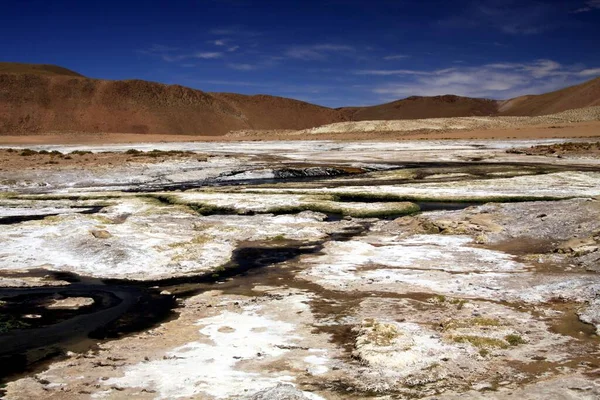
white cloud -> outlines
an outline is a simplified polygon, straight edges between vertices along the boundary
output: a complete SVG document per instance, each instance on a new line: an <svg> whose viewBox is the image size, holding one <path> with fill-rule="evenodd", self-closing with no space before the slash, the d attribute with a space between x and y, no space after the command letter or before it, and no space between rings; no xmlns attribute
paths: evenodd
<svg viewBox="0 0 600 400"><path fill-rule="evenodd" d="M479 28L494 29L510 35L532 35L555 29L560 26L564 12L569 7L554 2L539 0L472 0L470 5L456 15L440 21L441 24L455 28Z"/></svg>
<svg viewBox="0 0 600 400"><path fill-rule="evenodd" d="M189 56L189 58L208 59L212 59L219 58L223 56L223 53L219 52L199 52Z"/></svg>
<svg viewBox="0 0 600 400"><path fill-rule="evenodd" d="M226 49L223 49L229 52L233 52L237 51L240 47L239 45L232 44L230 39L227 39L224 38L220 39L214 40L207 42L215 46L220 47L226 47Z"/></svg>
<svg viewBox="0 0 600 400"><path fill-rule="evenodd" d="M167 62L179 62L194 59L215 59L223 56L223 52L184 52L179 48L160 45L156 45L156 44L147 49L138 51L139 53L152 56L158 57Z"/></svg>
<svg viewBox="0 0 600 400"><path fill-rule="evenodd" d="M225 85L232 86L239 86L260 87L265 87L270 85L256 82L245 81L223 80L191 80L192 83L197 84L207 84L221 86Z"/></svg>
<svg viewBox="0 0 600 400"><path fill-rule="evenodd" d="M241 71L249 71L256 70L258 67L255 65L253 65L245 63L231 63L227 65L229 68Z"/></svg>
<svg viewBox="0 0 600 400"><path fill-rule="evenodd" d="M395 55L390 55L383 57L383 59L388 61L392 60L396 60L405 59L411 57L408 55L399 54Z"/></svg>
<svg viewBox="0 0 600 400"><path fill-rule="evenodd" d="M589 0L585 2L583 6L571 12L574 13L584 13L600 9L600 0Z"/></svg>
<svg viewBox="0 0 600 400"><path fill-rule="evenodd" d="M176 47L167 46L158 44L153 44L150 48L142 50L139 51L144 54L161 53L166 53L173 52L181 50L180 49Z"/></svg>
<svg viewBox="0 0 600 400"><path fill-rule="evenodd" d="M217 35L236 35L239 31L239 29L233 28L222 28L220 29L213 29L209 31L210 34Z"/></svg>
<svg viewBox="0 0 600 400"><path fill-rule="evenodd" d="M226 27L209 30L209 34L224 37L230 36L239 37L254 37L263 35L259 32L246 29L242 26L229 26L231 27Z"/></svg>
<svg viewBox="0 0 600 400"><path fill-rule="evenodd" d="M345 45L329 44L315 44L317 45L305 46L295 46L288 49L285 53L286 57L303 60L322 60L327 58L332 53L348 53L356 51L353 47Z"/></svg>
<svg viewBox="0 0 600 400"><path fill-rule="evenodd" d="M551 60L543 59L528 64L522 63L504 63L488 64L483 67L505 70L509 70L527 72L531 74L533 78L542 78L552 76L562 76L567 75L571 72L567 70L559 63Z"/></svg>
<svg viewBox="0 0 600 400"><path fill-rule="evenodd" d="M485 97L502 99L514 97L526 94L537 94L554 90L581 82L584 78L588 79L600 74L600 68L583 69L575 66L566 66L552 60L543 59L527 63L498 63L467 67L460 66L451 68L428 71L402 70L370 70L354 71L359 75L371 75L383 77L397 76L396 81L390 81L374 87L373 92L384 96L389 99L406 97L414 95L429 96L451 94L473 97Z"/></svg>
<svg viewBox="0 0 600 400"><path fill-rule="evenodd" d="M579 75L585 77L593 77L600 76L600 68L595 68L591 69L586 69L579 72Z"/></svg>
<svg viewBox="0 0 600 400"><path fill-rule="evenodd" d="M355 71L355 74L360 75L374 75L383 76L404 75L432 75L434 72L420 71L416 70L400 69L394 70L361 70Z"/></svg>

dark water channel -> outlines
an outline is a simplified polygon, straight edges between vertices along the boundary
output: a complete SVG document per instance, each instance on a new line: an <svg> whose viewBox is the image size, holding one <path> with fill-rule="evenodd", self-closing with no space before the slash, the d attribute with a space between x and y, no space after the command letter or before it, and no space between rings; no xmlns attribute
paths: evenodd
<svg viewBox="0 0 600 400"><path fill-rule="evenodd" d="M13 374L26 371L40 362L70 350L83 351L92 348L98 340L118 337L126 333L144 330L169 317L176 304L174 297L160 295L159 291L139 285L132 285L125 281L108 283L98 279L82 277L75 274L65 273L53 274L47 271L30 271L29 276L38 274L53 275L53 278L70 282L67 286L51 286L35 288L0 288L0 368L0 381ZM71 297L85 297L94 299L93 305L76 309L47 309L47 305L56 299L63 299Z"/></svg>
<svg viewBox="0 0 600 400"><path fill-rule="evenodd" d="M197 294L225 281L237 281L244 278L250 271L290 260L302 255L319 252L326 241L347 239L362 233L369 225L365 223L356 228L330 235L326 240L309 243L290 241L282 241L266 243L243 243L234 252L230 261L213 273L208 274L153 281L133 281L84 277L69 273L53 273L43 270L33 270L19 276L50 276L55 280L67 281L71 285L30 288L0 288L0 373L0 382L15 378L24 373L30 373L43 366L45 361L70 351L82 352L94 348L99 341L120 337L124 334L146 330L177 315L173 311L177 305L177 299ZM51 310L45 307L53 300L69 297L85 297L94 299L93 305L74 310Z"/></svg>
<svg viewBox="0 0 600 400"><path fill-rule="evenodd" d="M0 217L0 225L7 225L30 221L41 220L46 219L44 218L60 215L60 213L47 213L49 214L27 215L22 215L8 216ZM105 206L72 206L71 209L75 210L82 209L82 211L75 211L76 213L83 214L95 214L101 211Z"/></svg>
<svg viewBox="0 0 600 400"><path fill-rule="evenodd" d="M445 177L427 180L427 182L438 182L480 179L494 179L505 178L501 175L491 175L490 172L525 171L531 175L565 171L600 171L597 166L577 166L531 163L508 163L468 162L385 162L386 167L381 169L315 165L307 167L299 167L292 165L273 169L273 178L243 178L235 179L235 175L253 170L249 169L227 173L217 177L201 180L170 183L153 183L141 184L132 188L124 188L123 192L148 193L163 191L182 191L204 187L234 186L241 185L275 185L283 183L303 185L309 183L318 187L324 186L331 187L355 186L371 186L383 184L403 184L420 181L427 176L443 173L470 173L469 177ZM407 169L417 169L421 171L415 179L391 178L383 180L371 179L369 173L386 172ZM349 177L349 180L331 180L341 177Z"/></svg>

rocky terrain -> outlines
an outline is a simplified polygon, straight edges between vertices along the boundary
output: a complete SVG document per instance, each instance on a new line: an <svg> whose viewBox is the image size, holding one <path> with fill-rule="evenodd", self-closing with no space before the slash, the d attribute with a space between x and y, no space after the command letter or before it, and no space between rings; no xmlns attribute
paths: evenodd
<svg viewBox="0 0 600 400"><path fill-rule="evenodd" d="M513 399L597 399L600 395L600 217L600 170L595 143L558 140L504 141L335 142L152 143L141 145L51 146L2 150L0 184L0 371L5 399L164 398L233 399L459 399Z"/></svg>
<svg viewBox="0 0 600 400"><path fill-rule="evenodd" d="M425 120L414 122L412 129L442 129L448 122L429 120L433 118L476 117L453 121L448 129L461 129L510 125L518 119L494 119L500 116L538 116L558 113L569 110L600 106L600 78L555 92L536 96L524 96L503 101L462 97L451 95L428 97L412 97L385 104L367 107L348 107L333 109L291 99L265 95L250 96L230 93L210 93L177 85L167 85L139 80L112 81L88 78L76 72L58 66L11 63L0 63L0 135L16 135L118 133L203 136L220 136L232 131L265 130L304 130L334 123L354 121ZM369 126L389 131L388 122L367 122ZM532 120L526 124L536 123Z"/></svg>

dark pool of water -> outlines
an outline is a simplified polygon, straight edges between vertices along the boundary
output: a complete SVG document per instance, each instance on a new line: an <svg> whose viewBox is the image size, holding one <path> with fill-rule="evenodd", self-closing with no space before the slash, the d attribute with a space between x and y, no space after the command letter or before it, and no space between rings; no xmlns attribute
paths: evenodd
<svg viewBox="0 0 600 400"><path fill-rule="evenodd" d="M147 329L169 317L177 302L172 296L159 295L159 291L123 282L107 284L101 280L63 273L55 275L56 279L70 280L71 284L67 286L54 286L34 288L0 288L0 300L4 302L0 309L0 374L0 380L16 373L22 372L42 361L70 350L84 350L92 347L97 340L116 337L126 333ZM59 299L69 297L89 297L94 299L94 305L76 310L48 310L45 306L54 299ZM26 318L32 315L39 318Z"/></svg>
<svg viewBox="0 0 600 400"><path fill-rule="evenodd" d="M256 243L244 243L234 251L231 260L213 273L193 276L142 282L111 279L99 279L79 276L71 273L53 273L43 270L30 271L19 276L38 276L51 275L54 280L63 280L71 283L67 286L54 286L34 288L0 288L0 301L4 302L0 307L0 382L24 372L31 372L44 361L69 351L85 351L93 347L101 340L119 337L124 334L146 330L174 316L173 310L177 304L175 295L180 298L198 294L215 284L244 277L251 271L291 260L302 255L319 252L327 240L346 240L362 233L368 226L367 222L360 226L332 234L327 239L309 243L286 240ZM48 310L45 306L54 299L67 297L90 297L94 299L94 305L76 310ZM28 315L36 315L40 318L24 318ZM172 294L160 294L166 289Z"/></svg>
<svg viewBox="0 0 600 400"><path fill-rule="evenodd" d="M32 215L28 215L8 216L0 217L0 225L7 225L19 223L29 221L42 220L48 217L60 215L57 213L51 213L49 214ZM75 210L82 209L82 211L75 211L75 213L82 214L95 214L101 211L105 206L74 206L69 208L71 208Z"/></svg>
<svg viewBox="0 0 600 400"><path fill-rule="evenodd" d="M436 202L432 201L430 202L415 202L419 207L422 212L433 211L446 211L461 210L471 206L476 206L484 203L478 202Z"/></svg>

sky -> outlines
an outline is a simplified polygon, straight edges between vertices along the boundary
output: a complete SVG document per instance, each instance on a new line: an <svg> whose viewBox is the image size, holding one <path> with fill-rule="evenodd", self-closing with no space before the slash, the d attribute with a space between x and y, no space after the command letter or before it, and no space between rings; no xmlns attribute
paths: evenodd
<svg viewBox="0 0 600 400"><path fill-rule="evenodd" d="M330 107L374 105L416 95L426 96L448 94L499 99L550 91L600 76L600 0L422 0L281 0L277 1L241 0L166 1L130 0L93 2L77 0L5 0L0 15L0 61L54 64L66 67L90 77L104 79L140 79L187 86L206 91L274 95L294 98Z"/></svg>

